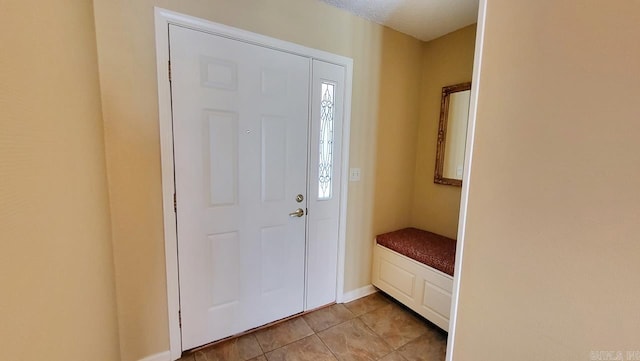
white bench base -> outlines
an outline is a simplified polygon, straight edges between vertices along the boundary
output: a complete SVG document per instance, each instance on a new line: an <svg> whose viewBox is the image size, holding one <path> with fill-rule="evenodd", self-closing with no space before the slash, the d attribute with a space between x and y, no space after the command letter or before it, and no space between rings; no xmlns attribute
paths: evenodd
<svg viewBox="0 0 640 361"><path fill-rule="evenodd" d="M382 246L376 243L374 246L372 272L372 284L444 330L448 332L451 303L451 295L453 284L453 277Z"/></svg>

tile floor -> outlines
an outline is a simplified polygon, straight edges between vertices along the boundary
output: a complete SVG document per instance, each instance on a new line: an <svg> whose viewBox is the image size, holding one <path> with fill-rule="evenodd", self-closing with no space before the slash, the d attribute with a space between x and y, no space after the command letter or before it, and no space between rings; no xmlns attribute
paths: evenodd
<svg viewBox="0 0 640 361"><path fill-rule="evenodd" d="M426 361L445 360L446 333L440 329L381 293L377 293L346 304L336 304L255 332L208 347L183 357L179 361L315 361L334 360Z"/></svg>

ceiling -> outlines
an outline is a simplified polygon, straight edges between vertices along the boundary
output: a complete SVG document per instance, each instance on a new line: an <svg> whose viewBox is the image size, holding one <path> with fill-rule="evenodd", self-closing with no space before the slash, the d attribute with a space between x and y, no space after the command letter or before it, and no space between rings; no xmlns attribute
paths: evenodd
<svg viewBox="0 0 640 361"><path fill-rule="evenodd" d="M346 10L364 18L389 27L424 41L428 41L477 22L478 0L320 0L326 3Z"/></svg>

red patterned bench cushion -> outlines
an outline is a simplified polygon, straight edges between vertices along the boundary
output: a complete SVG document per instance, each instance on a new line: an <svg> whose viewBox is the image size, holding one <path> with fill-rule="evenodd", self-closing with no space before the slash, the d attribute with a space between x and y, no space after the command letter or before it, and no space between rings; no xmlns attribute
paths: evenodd
<svg viewBox="0 0 640 361"><path fill-rule="evenodd" d="M455 259L456 245L456 241L452 239L426 231L414 228L403 229L379 235L376 238L377 243L383 246L431 267L453 276Z"/></svg>

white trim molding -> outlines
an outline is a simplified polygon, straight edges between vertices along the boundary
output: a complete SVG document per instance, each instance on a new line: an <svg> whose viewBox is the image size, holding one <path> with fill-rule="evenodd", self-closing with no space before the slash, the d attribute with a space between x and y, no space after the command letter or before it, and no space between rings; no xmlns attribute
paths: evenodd
<svg viewBox="0 0 640 361"><path fill-rule="evenodd" d="M466 139L465 162L464 166L458 229L454 275L448 337L446 355L446 361L453 361L454 357L453 353L457 327L457 317L460 286L460 281L462 273L462 263L465 237L468 200L471 177L471 170L478 103L478 93L481 77L482 56L484 40L487 0L480 0L477 25L473 72L469 116Z"/></svg>
<svg viewBox="0 0 640 361"><path fill-rule="evenodd" d="M171 357L171 352L169 351L165 351L163 352L151 355L137 361L170 361L174 360Z"/></svg>
<svg viewBox="0 0 640 361"><path fill-rule="evenodd" d="M370 284L369 285L347 292L342 295L341 299L338 300L338 303L347 303L372 294L378 292L377 288Z"/></svg>
<svg viewBox="0 0 640 361"><path fill-rule="evenodd" d="M173 211L174 203L173 196L175 188L174 179L173 154L173 132L172 128L170 83L168 77L169 49L169 27L171 15L159 8L155 8L155 25L156 45L159 117L161 152L161 165L165 251L168 322L170 346L170 360L180 359L182 352L182 347L179 314L179 288L177 250L177 220Z"/></svg>
<svg viewBox="0 0 640 361"><path fill-rule="evenodd" d="M157 70L162 176L163 215L164 225L168 317L169 323L170 352L151 356L143 361L161 361L166 354L171 361L180 358L182 351L181 333L179 323L179 283L178 274L176 220L174 209L174 169L171 106L171 91L168 75L169 53L169 25L172 24L286 52L343 66L346 72L342 154L342 175L341 184L338 253L338 260L336 298L338 302L347 299L353 299L372 293L375 289L357 293L349 292L345 297L344 290L345 250L348 189L348 179L353 60L349 58L220 24L160 8L155 7L155 26Z"/></svg>

